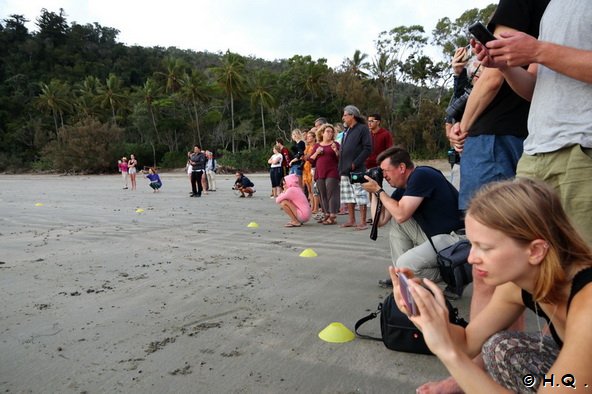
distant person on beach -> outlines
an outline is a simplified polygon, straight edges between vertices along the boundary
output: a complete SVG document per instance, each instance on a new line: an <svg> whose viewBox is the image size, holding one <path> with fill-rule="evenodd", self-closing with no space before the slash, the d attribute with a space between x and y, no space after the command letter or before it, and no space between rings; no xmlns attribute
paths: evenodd
<svg viewBox="0 0 592 394"><path fill-rule="evenodd" d="M288 175L289 171L289 163L291 160L290 154L288 148L284 146L284 142L283 139L279 138L277 140L276 138L276 143L280 148L280 153L281 153L283 157L282 166L283 173L282 177Z"/></svg>
<svg viewBox="0 0 592 394"><path fill-rule="evenodd" d="M284 178L285 188L284 192L279 195L276 199L276 203L280 204L285 213L290 217L291 221L284 226L286 227L300 227L304 223L310 220L312 214L310 205L302 189L299 184L297 174L290 174Z"/></svg>
<svg viewBox="0 0 592 394"><path fill-rule="evenodd" d="M206 165L206 175L208 187L208 191L216 191L216 181L217 163L215 158L213 152L206 150L206 156L207 160Z"/></svg>
<svg viewBox="0 0 592 394"><path fill-rule="evenodd" d="M154 167L149 167L149 172L146 176L146 178L150 180L150 184L149 185L153 190L156 194L162 186L162 182Z"/></svg>
<svg viewBox="0 0 592 394"><path fill-rule="evenodd" d="M282 166L283 156L280 152L280 147L277 145L273 147L273 152L272 156L268 160L268 164L270 164L270 176L272 189L272 193L271 198L276 198L280 194L282 190L281 183L283 177L282 172Z"/></svg>
<svg viewBox="0 0 592 394"><path fill-rule="evenodd" d="M203 189L202 182L202 177L204 173L207 160L204 154L201 150L200 146L195 145L192 153L190 156L190 163L192 168L191 181L192 193L189 197L201 197Z"/></svg>
<svg viewBox="0 0 592 394"><path fill-rule="evenodd" d="M240 198L244 198L246 193L249 198L255 193L255 186L253 182L240 171L237 171L235 175L236 179L233 189L237 190L241 193Z"/></svg>
<svg viewBox="0 0 592 394"><path fill-rule="evenodd" d="M128 163L128 170L130 178L131 184L131 190L136 190L136 176L137 170L136 168L137 164L138 164L134 154L130 154L130 159Z"/></svg>
<svg viewBox="0 0 592 394"><path fill-rule="evenodd" d="M124 185L123 189L128 189L128 180L129 172L128 174L129 169L128 164L128 160L125 156L120 160L118 162L118 169L122 176L123 184Z"/></svg>

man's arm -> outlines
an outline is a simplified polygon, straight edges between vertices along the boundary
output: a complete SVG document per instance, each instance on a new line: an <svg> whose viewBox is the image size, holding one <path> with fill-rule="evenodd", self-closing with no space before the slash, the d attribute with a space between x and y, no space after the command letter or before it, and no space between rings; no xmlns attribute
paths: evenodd
<svg viewBox="0 0 592 394"><path fill-rule="evenodd" d="M500 39L493 41L487 44L489 54L496 63L502 62L511 67L520 66L535 63L543 65L552 70L577 80L592 84L592 51L578 49L538 40L533 37L521 32L505 32L500 35Z"/></svg>
<svg viewBox="0 0 592 394"><path fill-rule="evenodd" d="M399 223L402 223L410 219L423 200L423 197L409 196L404 196L398 201L388 196L386 192L381 192L378 196L383 205L384 213L379 222L379 226L386 224L391 217ZM380 190L380 186L374 180L367 176L365 178L368 182L362 184L363 187L367 192L374 193ZM371 207L373 217L376 209L377 199L373 198Z"/></svg>
<svg viewBox="0 0 592 394"><path fill-rule="evenodd" d="M497 94L504 81L504 76L500 70L489 68L485 68L475 84L467 102L464 114L460 123L460 128L462 132L468 132L474 123L481 115ZM515 32L516 30L502 25L498 25L493 33L496 37L505 32Z"/></svg>

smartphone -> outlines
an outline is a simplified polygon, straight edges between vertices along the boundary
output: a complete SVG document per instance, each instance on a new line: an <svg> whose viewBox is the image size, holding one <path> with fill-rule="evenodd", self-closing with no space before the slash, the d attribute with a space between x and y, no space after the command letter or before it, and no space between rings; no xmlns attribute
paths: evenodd
<svg viewBox="0 0 592 394"><path fill-rule="evenodd" d="M483 45L490 41L496 40L496 38L481 22L477 22L468 27L468 31Z"/></svg>
<svg viewBox="0 0 592 394"><path fill-rule="evenodd" d="M412 316L418 315L417 307L414 301L409 288L409 280L404 273L399 272L398 275L400 291L404 301L405 305Z"/></svg>
<svg viewBox="0 0 592 394"><path fill-rule="evenodd" d="M472 49L470 44L465 47L465 51L462 58L461 57L461 62L466 63L469 59L470 58Z"/></svg>

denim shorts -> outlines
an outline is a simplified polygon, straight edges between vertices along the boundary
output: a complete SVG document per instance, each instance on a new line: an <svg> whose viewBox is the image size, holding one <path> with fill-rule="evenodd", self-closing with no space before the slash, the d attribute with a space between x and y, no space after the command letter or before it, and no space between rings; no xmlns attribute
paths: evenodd
<svg viewBox="0 0 592 394"><path fill-rule="evenodd" d="M297 164L293 165L290 168L289 174L295 174L298 176L302 176L302 165L295 165Z"/></svg>
<svg viewBox="0 0 592 394"><path fill-rule="evenodd" d="M461 158L460 175L459 209L466 210L473 195L484 185L491 182L514 178L516 174L516 168L523 150L523 138L510 135L479 135L466 138Z"/></svg>

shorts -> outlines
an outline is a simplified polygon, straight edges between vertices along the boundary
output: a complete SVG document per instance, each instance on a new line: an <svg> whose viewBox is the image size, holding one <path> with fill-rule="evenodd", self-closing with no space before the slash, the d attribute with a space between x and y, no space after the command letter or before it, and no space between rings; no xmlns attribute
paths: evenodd
<svg viewBox="0 0 592 394"><path fill-rule="evenodd" d="M466 139L461 159L460 174L459 209L466 210L472 197L482 186L491 182L514 178L516 174L516 168L523 150L523 138L510 135L481 135L477 136L471 136Z"/></svg>
<svg viewBox="0 0 592 394"><path fill-rule="evenodd" d="M135 167L133 168L129 168L128 171L129 174L136 174L136 169Z"/></svg>
<svg viewBox="0 0 592 394"><path fill-rule="evenodd" d="M298 176L302 176L302 165L292 165L290 168L289 174L295 174Z"/></svg>
<svg viewBox="0 0 592 394"><path fill-rule="evenodd" d="M271 183L272 187L281 187L282 178L282 170L281 166L277 167L271 167L270 172Z"/></svg>
<svg viewBox="0 0 592 394"><path fill-rule="evenodd" d="M531 155L524 154L518 163L517 176L521 178L530 178L542 180L555 189L566 213L589 245L592 245L592 199L592 148L585 148L579 145L574 145L554 152Z"/></svg>
<svg viewBox="0 0 592 394"><path fill-rule="evenodd" d="M368 194L359 183L353 184L350 183L349 177L345 176L341 176L340 189L340 197L341 203L352 203L360 205L369 205L369 199Z"/></svg>
<svg viewBox="0 0 592 394"><path fill-rule="evenodd" d="M163 183L157 182L151 182L150 185L151 188L155 190L157 190L161 188L162 184Z"/></svg>

